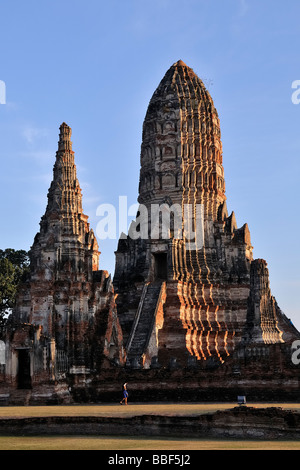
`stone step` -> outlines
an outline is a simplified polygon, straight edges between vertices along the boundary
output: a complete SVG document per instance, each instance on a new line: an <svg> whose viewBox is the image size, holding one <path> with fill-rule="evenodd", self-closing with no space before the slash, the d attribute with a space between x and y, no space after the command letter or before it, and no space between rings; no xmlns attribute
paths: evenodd
<svg viewBox="0 0 300 470"><path fill-rule="evenodd" d="M140 316L131 345L130 349L128 352L128 358L131 359L134 357L139 359L142 355L146 346L146 342L149 334L158 299L161 287L161 283L157 283L153 284L150 284L147 289L146 295L144 299Z"/></svg>

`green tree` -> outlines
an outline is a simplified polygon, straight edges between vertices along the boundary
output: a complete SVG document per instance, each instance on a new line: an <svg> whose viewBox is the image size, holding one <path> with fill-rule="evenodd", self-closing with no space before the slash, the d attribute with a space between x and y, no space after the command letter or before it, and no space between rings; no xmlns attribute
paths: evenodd
<svg viewBox="0 0 300 470"><path fill-rule="evenodd" d="M6 250L0 250L0 326L4 324L8 315L15 304L17 291L19 285L29 269L29 258L28 253L24 250L4 249Z"/></svg>

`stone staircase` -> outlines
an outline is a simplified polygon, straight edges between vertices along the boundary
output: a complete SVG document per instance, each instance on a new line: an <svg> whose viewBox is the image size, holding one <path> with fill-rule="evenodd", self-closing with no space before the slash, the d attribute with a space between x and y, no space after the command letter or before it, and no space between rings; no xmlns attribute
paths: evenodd
<svg viewBox="0 0 300 470"><path fill-rule="evenodd" d="M145 351L153 326L154 317L162 286L161 280L156 282L150 283L145 285L133 326L127 344L127 359L132 366L135 363L138 367L141 357Z"/></svg>

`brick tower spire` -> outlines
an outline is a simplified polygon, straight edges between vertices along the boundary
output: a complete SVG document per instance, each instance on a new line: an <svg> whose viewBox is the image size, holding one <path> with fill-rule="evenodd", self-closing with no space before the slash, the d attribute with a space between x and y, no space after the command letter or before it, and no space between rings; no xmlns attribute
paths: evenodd
<svg viewBox="0 0 300 470"><path fill-rule="evenodd" d="M141 164L138 201L140 205L136 220L132 223L127 236L121 236L116 254L116 265L114 282L117 293L118 310L124 333L128 335L127 358L132 363L149 367L154 359L165 365L174 360L184 364L188 358L207 363L223 363L233 352L242 339L247 323L248 300L250 289L250 266L253 260L250 232L246 223L238 229L234 212L227 214L220 125L217 111L210 95L200 78L181 59L170 67L156 89L150 101L144 121L140 160ZM274 318L267 336L269 340L274 343L283 341L272 310ZM160 218L157 223L160 234L152 237L153 206L160 206ZM172 211L177 216L177 209L181 214L182 227L172 226L171 219ZM266 319L270 308L259 311L263 328L271 324ZM195 236L195 243L184 228L187 224ZM165 231L163 217L169 222L169 232ZM147 225L141 217L142 210L147 214ZM141 234L140 238L134 236L139 229ZM148 234L144 229L148 224Z"/></svg>
<svg viewBox="0 0 300 470"><path fill-rule="evenodd" d="M74 159L74 151L72 150L71 133L71 128L65 123L61 123L59 136L58 149L56 153L56 159L53 170L53 180L49 189L48 196L48 203L45 214L41 222L41 234L49 229L49 224L55 223L55 220L61 220L58 228L62 237L63 236L77 235L81 236L88 231L87 216L83 215L82 202L82 195L80 186L77 177Z"/></svg>
<svg viewBox="0 0 300 470"><path fill-rule="evenodd" d="M71 139L71 129L66 123L62 123L53 171L53 178L48 193L48 203L40 224L40 230L36 235L30 251L30 275L20 286L14 311L12 317L15 332L10 346L11 358L15 356L15 349L31 346L26 354L27 361L31 366L26 376L26 382L38 386L47 381L64 380L64 374L88 373L101 367L103 361L115 360L122 361L122 334L116 314L113 286L108 271L99 270L99 254L97 241L89 225L87 216L83 213L81 189L77 178ZM12 375L17 373L15 369L23 365L10 358ZM30 340L36 331L35 342Z"/></svg>
<svg viewBox="0 0 300 470"><path fill-rule="evenodd" d="M97 241L93 232L89 227L88 218L83 212L82 203L82 194L77 175L71 139L71 128L65 123L61 123L57 153L53 171L53 178L48 193L48 202L45 213L41 219L40 226L40 231L36 238L32 248L33 258L35 262L43 256L45 246L49 246L46 260L55 263L56 275L60 277L65 275L65 270L60 268L67 262L71 263L74 272L78 277L84 266L92 266L92 270L97 270L99 263L99 254Z"/></svg>
<svg viewBox="0 0 300 470"><path fill-rule="evenodd" d="M161 81L150 101L144 122L141 152L141 162L139 196L139 203L144 204L162 203L167 192L172 203L187 204L203 204L205 219L217 219L219 206L225 202L225 191L224 172L222 164L222 148L219 118L212 99L200 78L195 74L193 70L180 60L171 66Z"/></svg>

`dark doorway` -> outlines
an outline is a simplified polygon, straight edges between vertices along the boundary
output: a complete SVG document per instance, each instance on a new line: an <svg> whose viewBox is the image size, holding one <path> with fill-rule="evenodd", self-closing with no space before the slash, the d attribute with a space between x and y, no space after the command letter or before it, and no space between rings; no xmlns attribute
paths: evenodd
<svg viewBox="0 0 300 470"><path fill-rule="evenodd" d="M18 350L18 388L21 389L30 389L31 387L30 363L30 358L29 351L28 349L22 349Z"/></svg>
<svg viewBox="0 0 300 470"><path fill-rule="evenodd" d="M155 263L154 274L155 272L155 279L166 280L167 280L167 272L168 274L167 265L167 253L159 253L154 255Z"/></svg>

